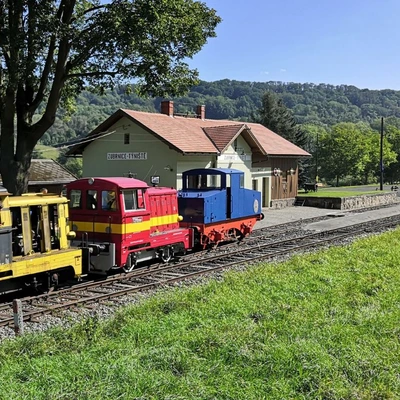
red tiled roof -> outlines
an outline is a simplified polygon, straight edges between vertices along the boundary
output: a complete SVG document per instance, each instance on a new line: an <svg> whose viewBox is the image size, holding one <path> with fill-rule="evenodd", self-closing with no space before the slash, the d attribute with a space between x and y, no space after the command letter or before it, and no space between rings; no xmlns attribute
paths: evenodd
<svg viewBox="0 0 400 400"><path fill-rule="evenodd" d="M252 123L241 123L237 121L223 120L213 120L175 116L172 117L165 114L153 113L120 109L106 120L88 135L91 136L105 131L122 117L127 117L155 135L176 150L182 153L205 153L218 154L226 148L232 141L240 130L246 128L250 132L253 139L257 146L262 148L262 153L274 156L293 156L304 157L310 156L310 154L260 124ZM88 142L82 144L78 144L69 150L68 154L81 154Z"/></svg>
<svg viewBox="0 0 400 400"><path fill-rule="evenodd" d="M184 153L217 153L217 149L204 133L202 129L201 119L180 117L173 117L163 114L151 113L128 110L121 110L126 114L154 133L165 141L171 144L177 149Z"/></svg>
<svg viewBox="0 0 400 400"><path fill-rule="evenodd" d="M246 123L249 127L254 135L257 139L262 147L268 155L275 156L289 156L308 157L312 156L309 153L277 134L260 124L256 123Z"/></svg>

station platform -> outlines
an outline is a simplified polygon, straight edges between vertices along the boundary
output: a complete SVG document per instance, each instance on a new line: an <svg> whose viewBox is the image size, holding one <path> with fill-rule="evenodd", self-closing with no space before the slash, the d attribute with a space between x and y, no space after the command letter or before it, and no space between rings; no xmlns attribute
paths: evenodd
<svg viewBox="0 0 400 400"><path fill-rule="evenodd" d="M299 207L295 206L282 209L263 209L265 219L257 222L255 229L258 229L276 225L298 221L321 216L328 216L332 218L321 221L304 225L302 229L320 231L348 226L353 224L365 222L400 214L400 203L395 204L381 209L371 210L337 210L309 207Z"/></svg>

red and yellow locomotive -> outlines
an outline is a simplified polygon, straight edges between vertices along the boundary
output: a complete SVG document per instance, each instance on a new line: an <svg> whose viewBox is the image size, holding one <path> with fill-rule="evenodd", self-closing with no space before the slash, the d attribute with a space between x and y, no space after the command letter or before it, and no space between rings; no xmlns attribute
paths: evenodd
<svg viewBox="0 0 400 400"><path fill-rule="evenodd" d="M90 248L91 252L89 272L94 272L104 273L113 268L123 267L127 271L133 269L137 263L153 259L159 259L167 263L175 254L182 253L194 246L193 229L179 227L180 218L178 214L177 191L173 189L160 187L149 187L145 182L130 178L90 178L74 181L67 186L67 195L70 200L70 226L77 235L76 240L71 244Z"/></svg>

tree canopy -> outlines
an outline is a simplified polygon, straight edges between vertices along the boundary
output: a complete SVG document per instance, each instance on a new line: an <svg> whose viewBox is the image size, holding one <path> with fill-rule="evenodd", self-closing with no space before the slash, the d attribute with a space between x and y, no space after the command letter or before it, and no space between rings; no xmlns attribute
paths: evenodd
<svg viewBox="0 0 400 400"><path fill-rule="evenodd" d="M315 151L318 152L318 157L320 165L317 166L318 173L327 180L335 181L336 186L339 186L339 179L349 176L353 178L353 183L368 183L370 179L377 175L380 163L380 156L379 152L380 144L380 136L378 132L372 129L369 125L361 123L356 124L352 123L341 123L335 125L327 131L323 131L319 138L318 145ZM384 137L383 156L384 164L388 166L396 161L396 153L392 150L392 146L388 139Z"/></svg>
<svg viewBox="0 0 400 400"><path fill-rule="evenodd" d="M258 111L258 115L254 117L255 121L260 123L275 133L283 137L301 148L305 148L307 141L307 136L305 131L296 122L290 110L284 105L282 100L278 96L271 92L265 92L262 98L262 106ZM299 163L299 180L300 184L305 183L308 164L306 160L301 160Z"/></svg>
<svg viewBox="0 0 400 400"><path fill-rule="evenodd" d="M86 87L99 91L103 91L118 84L135 80L135 87L139 93L154 96L179 95L198 82L198 72L190 69L186 61L199 51L209 38L215 36L215 29L220 20L215 11L199 1L189 0L113 0L108 2L95 0L5 0L0 2L0 114L1 136L0 170L4 184L12 193L21 193L27 189L28 178L27 174L35 145L54 123L57 111L61 103L66 114L73 110L75 97Z"/></svg>

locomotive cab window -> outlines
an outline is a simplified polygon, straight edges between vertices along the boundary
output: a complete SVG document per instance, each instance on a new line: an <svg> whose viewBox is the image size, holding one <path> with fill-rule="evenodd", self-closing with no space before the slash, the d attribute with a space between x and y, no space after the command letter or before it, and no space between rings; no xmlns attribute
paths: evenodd
<svg viewBox="0 0 400 400"><path fill-rule="evenodd" d="M187 180L186 185L187 189L197 189L201 186L204 181L202 183L202 176L200 175L189 175L188 177L187 175Z"/></svg>
<svg viewBox="0 0 400 400"><path fill-rule="evenodd" d="M123 191L124 207L125 211L131 211L136 210L145 209L144 196L144 190L142 189L132 189L134 190L129 190Z"/></svg>
<svg viewBox="0 0 400 400"><path fill-rule="evenodd" d="M97 191L95 190L87 190L86 195L86 208L90 210L94 210L97 209Z"/></svg>
<svg viewBox="0 0 400 400"><path fill-rule="evenodd" d="M116 202L116 195L115 191L110 190L108 191L102 191L102 209L105 210L112 211L116 211L117 207Z"/></svg>
<svg viewBox="0 0 400 400"><path fill-rule="evenodd" d="M186 185L187 189L221 189L221 175L188 175Z"/></svg>
<svg viewBox="0 0 400 400"><path fill-rule="evenodd" d="M71 209L79 209L82 207L81 200L82 202L81 196L82 198L81 190L71 190L70 193L70 205L69 205Z"/></svg>
<svg viewBox="0 0 400 400"><path fill-rule="evenodd" d="M221 175L208 175L207 178L207 187L211 189L221 189Z"/></svg>

